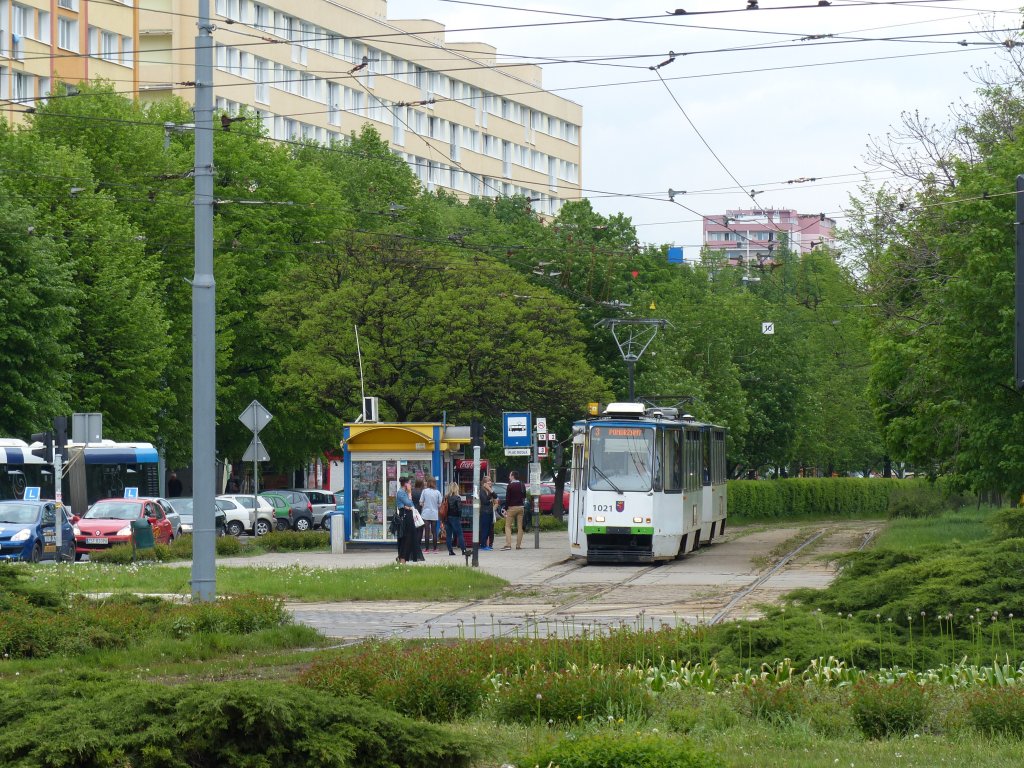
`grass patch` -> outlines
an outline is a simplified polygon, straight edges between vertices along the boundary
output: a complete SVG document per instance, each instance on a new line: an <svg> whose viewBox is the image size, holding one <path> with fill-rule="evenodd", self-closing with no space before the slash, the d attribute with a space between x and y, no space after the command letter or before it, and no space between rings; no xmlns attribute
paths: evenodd
<svg viewBox="0 0 1024 768"><path fill-rule="evenodd" d="M251 594L299 601L458 600L474 600L493 596L508 583L504 580L476 569L454 566L396 565L367 568L345 569L320 569L297 566L275 567L218 567L216 589L219 595ZM69 568L18 566L28 575L30 585L73 593L107 593L190 594L191 569L139 562L128 566L81 563Z"/></svg>
<svg viewBox="0 0 1024 768"><path fill-rule="evenodd" d="M992 523L996 516L995 510L984 508L980 510L966 509L947 513L938 517L898 518L893 520L877 538L873 549L901 550L906 551L919 550L937 546L947 546L982 541L992 536Z"/></svg>

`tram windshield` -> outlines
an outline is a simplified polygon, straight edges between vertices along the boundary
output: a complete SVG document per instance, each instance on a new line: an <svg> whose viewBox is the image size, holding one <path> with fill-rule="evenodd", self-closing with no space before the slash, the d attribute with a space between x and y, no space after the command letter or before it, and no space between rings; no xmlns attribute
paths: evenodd
<svg viewBox="0 0 1024 768"><path fill-rule="evenodd" d="M635 491L649 491L652 487L652 476L651 472L655 431L653 427L595 425L590 429L590 470L589 485L592 490Z"/></svg>

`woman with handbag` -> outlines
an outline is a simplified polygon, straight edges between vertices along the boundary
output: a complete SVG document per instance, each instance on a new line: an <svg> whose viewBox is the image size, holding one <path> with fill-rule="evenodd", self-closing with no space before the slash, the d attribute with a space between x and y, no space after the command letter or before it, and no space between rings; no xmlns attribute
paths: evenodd
<svg viewBox="0 0 1024 768"><path fill-rule="evenodd" d="M404 563L420 559L424 559L421 552L417 558L419 531L415 525L413 514L415 510L410 493L409 477L401 476L399 480L399 488L396 494L396 515L397 525L396 530L398 550L397 562Z"/></svg>
<svg viewBox="0 0 1024 768"><path fill-rule="evenodd" d="M453 548L456 543L464 556L466 552L465 543L461 523L461 500L458 483L453 482L448 486L446 499L447 503L446 529L447 535L447 544L449 555L456 555Z"/></svg>

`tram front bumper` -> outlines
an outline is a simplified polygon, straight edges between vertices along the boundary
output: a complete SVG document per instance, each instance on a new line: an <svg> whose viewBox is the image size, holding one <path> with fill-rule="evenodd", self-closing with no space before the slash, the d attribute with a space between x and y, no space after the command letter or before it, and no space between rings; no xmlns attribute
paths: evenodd
<svg viewBox="0 0 1024 768"><path fill-rule="evenodd" d="M653 562L653 529L648 527L638 527L588 526L585 530L587 538L587 562Z"/></svg>

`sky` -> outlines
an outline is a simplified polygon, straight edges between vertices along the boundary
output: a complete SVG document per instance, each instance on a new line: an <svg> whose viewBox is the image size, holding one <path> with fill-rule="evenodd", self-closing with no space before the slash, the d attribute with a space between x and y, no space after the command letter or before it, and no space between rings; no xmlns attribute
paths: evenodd
<svg viewBox="0 0 1024 768"><path fill-rule="evenodd" d="M758 207L794 208L803 213L825 213L844 226L850 196L866 181L878 185L892 178L867 162L867 144L899 123L901 111L915 111L939 123L948 121L950 104L975 100L974 68L1001 68L1007 52L998 42L1021 30L1020 4L987 0L834 0L820 8L817 0L759 0L757 9L747 10L748 0L633 0L629 3L604 0L520 0L525 7L515 9L509 0L388 0L388 18L432 19L447 26L449 43L479 41L496 46L499 54L571 61L543 64L543 85L583 107L581 182L595 209L606 215L622 213L632 218L641 242L683 246L688 256L694 255L702 240L701 217L754 206L747 193L753 190ZM461 31L457 29L500 26L515 28ZM668 60L671 51L676 58L655 71L649 68ZM668 189L687 192L669 201Z"/></svg>

